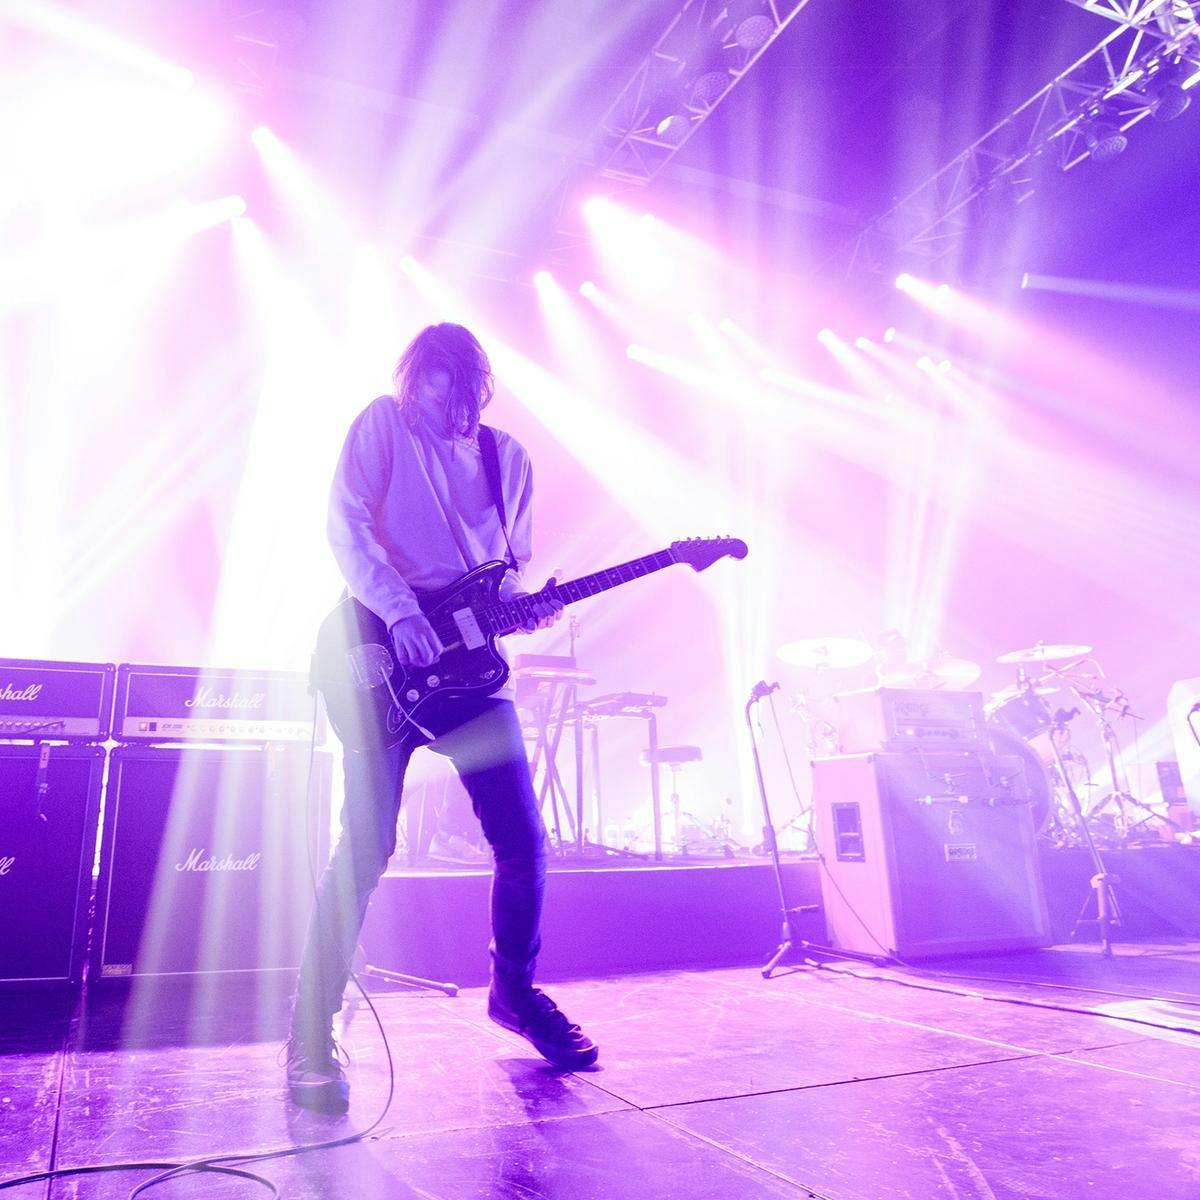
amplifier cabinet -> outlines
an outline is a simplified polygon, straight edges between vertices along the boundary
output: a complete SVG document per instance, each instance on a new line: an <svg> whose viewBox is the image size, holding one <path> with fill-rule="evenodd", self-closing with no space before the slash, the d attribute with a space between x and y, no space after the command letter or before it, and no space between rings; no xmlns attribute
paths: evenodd
<svg viewBox="0 0 1200 1200"><path fill-rule="evenodd" d="M1036 834L1021 760L969 753L863 754L814 761L813 800L823 902L835 946L861 953L912 958L1036 947L1049 944L1049 927L1036 850Z"/></svg>
<svg viewBox="0 0 1200 1200"><path fill-rule="evenodd" d="M86 953L87 923L105 754L101 747L34 745L0 745L0 983L10 986L80 982Z"/></svg>
<svg viewBox="0 0 1200 1200"><path fill-rule="evenodd" d="M331 766L328 753L315 752L309 789L309 751L299 747L209 749L120 747L112 751L103 823L101 862L90 974L96 978L294 969L299 963L308 916L313 906L313 879L318 877L327 859Z"/></svg>

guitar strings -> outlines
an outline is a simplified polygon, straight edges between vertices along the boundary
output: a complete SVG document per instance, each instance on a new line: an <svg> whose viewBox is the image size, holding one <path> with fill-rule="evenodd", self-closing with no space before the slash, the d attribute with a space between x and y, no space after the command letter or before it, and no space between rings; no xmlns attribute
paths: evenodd
<svg viewBox="0 0 1200 1200"><path fill-rule="evenodd" d="M676 559L671 551L663 551L554 586L552 594L565 596L568 602L580 600L623 582L627 582L674 563ZM487 635L500 635L511 631L534 619L529 602L542 593L536 593L519 597L477 610L474 615ZM444 646L458 639L460 632L455 622L440 622L432 627L435 633ZM505 619L515 613L517 617L516 623Z"/></svg>

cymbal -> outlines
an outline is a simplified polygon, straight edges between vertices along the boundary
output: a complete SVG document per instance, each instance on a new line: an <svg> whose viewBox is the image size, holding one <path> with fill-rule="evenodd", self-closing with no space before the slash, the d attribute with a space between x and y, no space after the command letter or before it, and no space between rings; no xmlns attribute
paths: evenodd
<svg viewBox="0 0 1200 1200"><path fill-rule="evenodd" d="M805 639L789 642L780 647L777 652L779 658L790 665L810 669L845 669L863 665L873 657L873 652L869 644L858 639L831 637Z"/></svg>
<svg viewBox="0 0 1200 1200"><path fill-rule="evenodd" d="M881 686L902 688L911 687L930 687L933 683L929 670L924 662L893 663L891 669L878 672L878 682Z"/></svg>
<svg viewBox="0 0 1200 1200"><path fill-rule="evenodd" d="M1002 664L1040 663L1066 660L1085 657L1093 652L1093 647L1088 645L1062 644L1047 645L1043 643L1039 643L1033 647L1008 652L999 656L996 661Z"/></svg>
<svg viewBox="0 0 1200 1200"><path fill-rule="evenodd" d="M985 707L989 709L1003 704L1024 694L1031 694L1042 697L1053 695L1062 690L1059 686L1034 686L1028 685L1024 687L1014 685L995 692L990 696Z"/></svg>
<svg viewBox="0 0 1200 1200"><path fill-rule="evenodd" d="M934 677L944 685L955 687L966 688L977 681L981 675L983 669L981 665L970 660L949 658L929 665L928 674Z"/></svg>

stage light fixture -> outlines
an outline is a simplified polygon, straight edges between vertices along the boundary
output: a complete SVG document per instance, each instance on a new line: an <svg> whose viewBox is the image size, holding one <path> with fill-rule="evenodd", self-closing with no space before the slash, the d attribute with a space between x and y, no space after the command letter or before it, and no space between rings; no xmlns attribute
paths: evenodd
<svg viewBox="0 0 1200 1200"><path fill-rule="evenodd" d="M895 280L895 285L897 289L905 291L911 288L915 281L913 277L907 273L900 273Z"/></svg>
<svg viewBox="0 0 1200 1200"><path fill-rule="evenodd" d="M1176 119L1190 107L1191 98L1185 90L1182 80L1182 69L1179 63L1165 65L1151 80L1146 89L1151 102L1151 114L1156 121L1165 122Z"/></svg>
<svg viewBox="0 0 1200 1200"><path fill-rule="evenodd" d="M855 344L856 348L863 350L868 348L870 344L869 339L861 335L855 338Z"/></svg>
<svg viewBox="0 0 1200 1200"><path fill-rule="evenodd" d="M826 327L821 329L817 334L817 340L822 344L828 347L833 345L837 341L837 337L831 328Z"/></svg>
<svg viewBox="0 0 1200 1200"><path fill-rule="evenodd" d="M952 365L949 360L943 359L938 363L937 368L939 372L944 374L949 373L952 369Z"/></svg>
<svg viewBox="0 0 1200 1200"><path fill-rule="evenodd" d="M765 10L766 6L762 0L730 0L726 7L726 13L734 44L744 50L752 53L759 50L768 43L776 28L776 23Z"/></svg>
<svg viewBox="0 0 1200 1200"><path fill-rule="evenodd" d="M681 145L688 135L690 123L687 117L677 114L671 114L658 123L655 130L657 137L663 142L672 146Z"/></svg>
<svg viewBox="0 0 1200 1200"><path fill-rule="evenodd" d="M764 13L746 18L737 24L734 33L734 40L742 49L752 52L760 50L770 39L775 29L775 22Z"/></svg>
<svg viewBox="0 0 1200 1200"><path fill-rule="evenodd" d="M1124 152L1128 145L1128 139L1115 122L1109 119L1099 118L1083 132L1092 160L1101 163L1111 161Z"/></svg>
<svg viewBox="0 0 1200 1200"><path fill-rule="evenodd" d="M934 365L930 356L921 355L916 362L917 369L926 372L932 371Z"/></svg>
<svg viewBox="0 0 1200 1200"><path fill-rule="evenodd" d="M579 294L589 299L594 298L597 293L597 287L591 280L584 280L579 287Z"/></svg>
<svg viewBox="0 0 1200 1200"><path fill-rule="evenodd" d="M714 106L728 90L731 80L728 72L721 70L711 70L700 74L693 84L690 93L691 106L707 110Z"/></svg>
<svg viewBox="0 0 1200 1200"><path fill-rule="evenodd" d="M534 285L540 288L549 286L553 284L553 278L550 272L545 269L539 269L534 273L532 278Z"/></svg>
<svg viewBox="0 0 1200 1200"><path fill-rule="evenodd" d="M594 195L587 198L580 207L584 218L594 220L603 216L606 208L610 203L607 197L602 195Z"/></svg>
<svg viewBox="0 0 1200 1200"><path fill-rule="evenodd" d="M885 331L883 335L883 341L886 343L890 343L894 341L896 334L896 328L893 326L889 326Z"/></svg>

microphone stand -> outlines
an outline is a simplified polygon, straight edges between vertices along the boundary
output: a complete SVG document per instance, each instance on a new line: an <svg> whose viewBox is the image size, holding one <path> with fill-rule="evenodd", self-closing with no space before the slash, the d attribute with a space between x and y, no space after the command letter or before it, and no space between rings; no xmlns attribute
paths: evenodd
<svg viewBox="0 0 1200 1200"><path fill-rule="evenodd" d="M778 683L768 685L763 680L753 687L745 708L745 718L749 732L756 778L763 814L763 843L771 858L775 879L781 919L780 941L775 951L761 971L763 978L769 979L777 967L795 946L808 947L808 943L797 934L793 922L794 917L800 913L818 911L819 905L789 906L787 898L776 834L770 810L753 722L753 711L756 704L779 688Z"/></svg>
<svg viewBox="0 0 1200 1200"><path fill-rule="evenodd" d="M1066 720L1056 716L1050 739L1059 774L1070 801L1073 812L1092 862L1093 874L1090 885L1096 899L1097 918L1085 918L1089 900L1084 901L1071 935L1073 940L1082 924L1094 923L1098 926L1103 956L1112 958L1112 928L1121 924L1119 905L1114 887L1120 878L1109 872L1093 836L1062 756L1058 735L1066 728Z"/></svg>

